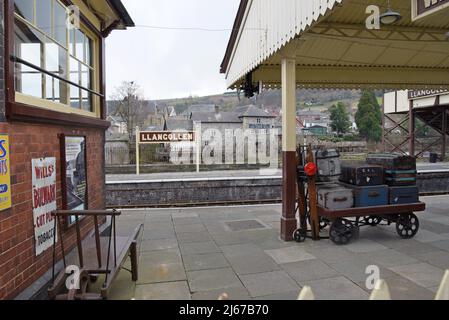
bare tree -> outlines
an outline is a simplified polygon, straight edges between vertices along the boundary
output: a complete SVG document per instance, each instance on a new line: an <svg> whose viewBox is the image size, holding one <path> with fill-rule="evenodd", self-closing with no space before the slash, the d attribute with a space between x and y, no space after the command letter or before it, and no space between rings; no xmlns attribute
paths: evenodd
<svg viewBox="0 0 449 320"><path fill-rule="evenodd" d="M143 103L143 95L140 88L136 83L132 82L128 82L124 81L119 87L115 88L114 94L111 96L112 100L116 103L116 107L113 113L116 116L120 117L125 123L130 143L133 139L133 135L137 126L142 127L145 119Z"/></svg>

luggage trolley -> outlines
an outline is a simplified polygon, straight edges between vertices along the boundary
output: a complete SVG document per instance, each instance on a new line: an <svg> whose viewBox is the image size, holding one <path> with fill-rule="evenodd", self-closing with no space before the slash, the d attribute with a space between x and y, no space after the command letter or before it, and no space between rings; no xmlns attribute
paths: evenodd
<svg viewBox="0 0 449 320"><path fill-rule="evenodd" d="M404 239L411 239L418 233L420 225L419 220L415 213L425 211L426 206L424 202L419 202L411 204L397 204L381 206L363 207L353 208L338 210L330 210L318 205L317 201L316 180L316 174L310 164L313 163L312 147L310 146L300 146L298 150L298 175L297 179L298 191L298 201L297 212L299 213L300 227L294 233L294 239L298 242L304 242L307 238L311 238L315 240L325 239L329 239L337 245L344 245L359 237L360 227L386 225L396 224L396 230L399 236ZM319 235L325 228L329 227L329 237L324 237ZM309 230L307 222L311 225L311 230ZM306 167L309 162L309 168Z"/></svg>

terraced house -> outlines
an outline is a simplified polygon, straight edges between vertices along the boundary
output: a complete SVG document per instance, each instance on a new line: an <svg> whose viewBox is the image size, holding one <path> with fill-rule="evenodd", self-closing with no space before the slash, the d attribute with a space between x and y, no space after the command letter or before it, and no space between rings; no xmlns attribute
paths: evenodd
<svg viewBox="0 0 449 320"><path fill-rule="evenodd" d="M74 210L91 209L105 209L104 168L104 152L105 130L111 125L106 119L105 88L105 39L113 30L133 27L133 22L120 0L1 0L0 12L0 138L2 149L1 160L4 165L0 179L0 299L31 298L39 293L49 279L48 274L52 264L53 220L49 212L57 208ZM73 247L75 230L71 227L72 219L68 217L61 229L72 240L66 243L68 251ZM82 224L81 232L85 235L93 228L86 219ZM62 257L58 251L57 260Z"/></svg>

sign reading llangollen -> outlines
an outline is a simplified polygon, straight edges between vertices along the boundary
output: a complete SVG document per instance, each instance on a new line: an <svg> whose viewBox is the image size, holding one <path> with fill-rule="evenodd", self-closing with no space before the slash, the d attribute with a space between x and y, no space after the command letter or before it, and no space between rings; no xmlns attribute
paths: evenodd
<svg viewBox="0 0 449 320"><path fill-rule="evenodd" d="M36 257L41 254L53 245L53 237L57 235L54 226L54 219L51 215L51 212L57 209L56 162L56 158L46 158L42 159L32 159L32 191L33 213L35 236Z"/></svg>
<svg viewBox="0 0 449 320"><path fill-rule="evenodd" d="M434 13L449 7L449 0L412 0L412 19L413 21Z"/></svg>
<svg viewBox="0 0 449 320"><path fill-rule="evenodd" d="M172 132L162 131L160 132L140 132L140 143L144 144L161 143L189 142L195 141L195 132Z"/></svg>

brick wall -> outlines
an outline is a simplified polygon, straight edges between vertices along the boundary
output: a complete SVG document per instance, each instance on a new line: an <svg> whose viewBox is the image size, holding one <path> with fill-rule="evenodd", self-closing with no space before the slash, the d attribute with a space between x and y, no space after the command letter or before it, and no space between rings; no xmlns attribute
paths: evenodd
<svg viewBox="0 0 449 320"><path fill-rule="evenodd" d="M4 79L4 28L4 16L3 12L4 10L3 1L1 1L0 8L0 122L4 121L5 117L5 107L4 103L5 99L4 98L5 94Z"/></svg>
<svg viewBox="0 0 449 320"><path fill-rule="evenodd" d="M89 209L104 209L105 198L104 181L104 131L100 129L90 129L48 125L21 123L0 123L0 132L9 134L10 139L12 198L13 208L0 213L0 299L12 299L24 290L51 268L52 262L52 250L50 249L38 257L35 256L34 231L32 207L32 189L31 158L57 157L57 165L58 209L62 205L60 147L58 134L83 135L87 136L87 169ZM74 229L67 231L69 239L64 241L66 246L74 247L75 239ZM92 223L90 219L86 219L83 223L83 234L88 233L92 228ZM58 259L62 256L58 252Z"/></svg>

